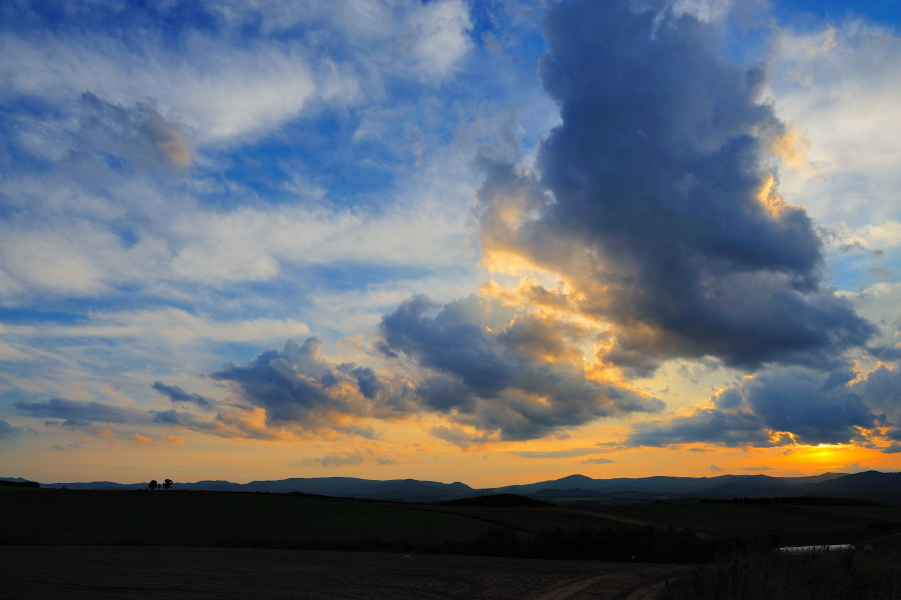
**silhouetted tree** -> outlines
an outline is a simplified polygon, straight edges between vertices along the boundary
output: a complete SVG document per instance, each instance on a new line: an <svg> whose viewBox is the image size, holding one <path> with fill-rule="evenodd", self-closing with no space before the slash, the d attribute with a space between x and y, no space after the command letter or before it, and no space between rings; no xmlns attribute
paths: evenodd
<svg viewBox="0 0 901 600"><path fill-rule="evenodd" d="M157 488L158 486L158 484L156 480L151 480L148 484L148 488L151 490L153 490Z"/></svg>
<svg viewBox="0 0 901 600"><path fill-rule="evenodd" d="M163 485L164 489L167 490L171 487L174 482L170 479L165 479L162 485Z"/></svg>

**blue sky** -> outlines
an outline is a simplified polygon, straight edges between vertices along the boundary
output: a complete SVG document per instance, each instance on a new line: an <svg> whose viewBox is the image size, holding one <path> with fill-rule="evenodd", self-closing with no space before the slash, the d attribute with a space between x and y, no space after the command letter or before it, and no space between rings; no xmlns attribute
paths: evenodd
<svg viewBox="0 0 901 600"><path fill-rule="evenodd" d="M897 467L901 440L900 352L901 126L901 5L896 1L618 0L607 3L434 0L360 0L339 2L7 2L0 9L0 438L4 475L46 480L146 478L142 472L164 468L178 480L335 475L435 478L489 484L580 472L594 476L743 472L753 466L778 474Z"/></svg>

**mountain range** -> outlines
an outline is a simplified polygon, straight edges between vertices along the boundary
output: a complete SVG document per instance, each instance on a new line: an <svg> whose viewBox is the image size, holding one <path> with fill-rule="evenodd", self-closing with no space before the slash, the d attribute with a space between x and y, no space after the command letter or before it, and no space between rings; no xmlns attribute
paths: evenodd
<svg viewBox="0 0 901 600"><path fill-rule="evenodd" d="M868 471L854 474L830 473L807 477L773 477L765 475L724 475L700 478L659 476L642 478L595 479L581 475L572 475L554 480L486 489L477 489L460 482L448 483L410 479L396 480L371 480L347 477L297 478L269 481L254 481L244 484L221 480L213 480L174 484L173 490L225 491L282 493L297 492L344 497L373 498L413 501L437 501L496 493L511 493L563 503L636 502L678 498L795 497L805 496L854 498L901 505L901 473L887 473ZM148 487L145 482L128 484L102 481L98 482L41 483L41 487L77 489L134 490ZM26 481L22 478L0 477L9 481Z"/></svg>

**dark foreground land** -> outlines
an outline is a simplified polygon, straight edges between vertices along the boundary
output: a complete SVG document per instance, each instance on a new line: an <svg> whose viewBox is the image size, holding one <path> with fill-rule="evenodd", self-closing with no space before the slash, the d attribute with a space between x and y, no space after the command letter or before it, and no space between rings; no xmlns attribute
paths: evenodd
<svg viewBox="0 0 901 600"><path fill-rule="evenodd" d="M461 506L377 502L295 494L212 492L81 491L14 487L0 489L0 598L280 598L393 599L418 598L590 600L901 600L901 508L888 506L763 503L686 503L580 507L530 506L482 506L476 499ZM815 556L786 556L773 549L791 544L871 544L874 550Z"/></svg>
<svg viewBox="0 0 901 600"><path fill-rule="evenodd" d="M689 574L691 566L610 563L594 561L531 560L484 557L381 553L237 548L10 546L0 548L0 577L3 598L166 598L284 598L362 600L429 600L433 599L498 600L652 600L666 585L666 581Z"/></svg>

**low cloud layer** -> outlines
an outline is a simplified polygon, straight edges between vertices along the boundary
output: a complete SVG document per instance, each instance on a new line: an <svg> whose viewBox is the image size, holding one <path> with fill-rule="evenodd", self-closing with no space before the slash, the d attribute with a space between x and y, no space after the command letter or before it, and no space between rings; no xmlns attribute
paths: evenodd
<svg viewBox="0 0 901 600"><path fill-rule="evenodd" d="M279 437L278 432L269 431L255 424L254 414L239 410L218 413L213 419L204 419L190 412L174 410L159 411L151 410L147 411L100 402L75 401L63 398L57 398L46 401L17 402L12 405L20 414L29 417L45 419L44 426L61 428L76 432L84 432L96 437L125 439L142 443L156 442L160 440L173 442L184 441L181 437L168 435L164 437L156 436L140 431L122 429L118 426L162 427L167 428L174 427L231 438L273 439Z"/></svg>
<svg viewBox="0 0 901 600"><path fill-rule="evenodd" d="M765 363L788 363L828 369L844 362L843 351L866 344L876 331L825 281L823 244L806 209L786 204L778 193L775 165L779 152L794 151L785 140L789 132L761 95L768 77L765 64L742 69L719 58L714 28L687 13L634 9L634 3L623 1L597 2L578 0L553 5L542 26L550 47L539 67L543 87L559 106L562 121L540 146L533 174L500 162L485 162L487 177L479 195L483 242L490 266L512 255L527 263L558 274L577 291L573 309L611 323L611 338L599 356L605 361L648 376L667 358L713 356L734 367L756 368Z"/></svg>
<svg viewBox="0 0 901 600"><path fill-rule="evenodd" d="M123 407L97 402L86 402L76 401L60 398L56 398L47 401L31 402L19 402L13 403L13 407L22 414L31 417L60 420L55 423L63 427L75 429L87 427L95 422L104 423L127 424L146 424L152 422L153 418L150 414L133 408Z"/></svg>
<svg viewBox="0 0 901 600"><path fill-rule="evenodd" d="M616 385L587 378L581 362L581 353L574 348L579 332L561 322L549 321L528 313L519 314L494 300L474 295L442 306L421 295L411 298L381 321L378 348L386 357L407 359L425 371L415 391L425 409L448 415L454 422L506 440L519 440L543 437L556 430L583 425L601 417L617 416L634 412L655 412L664 408L662 402Z"/></svg>

